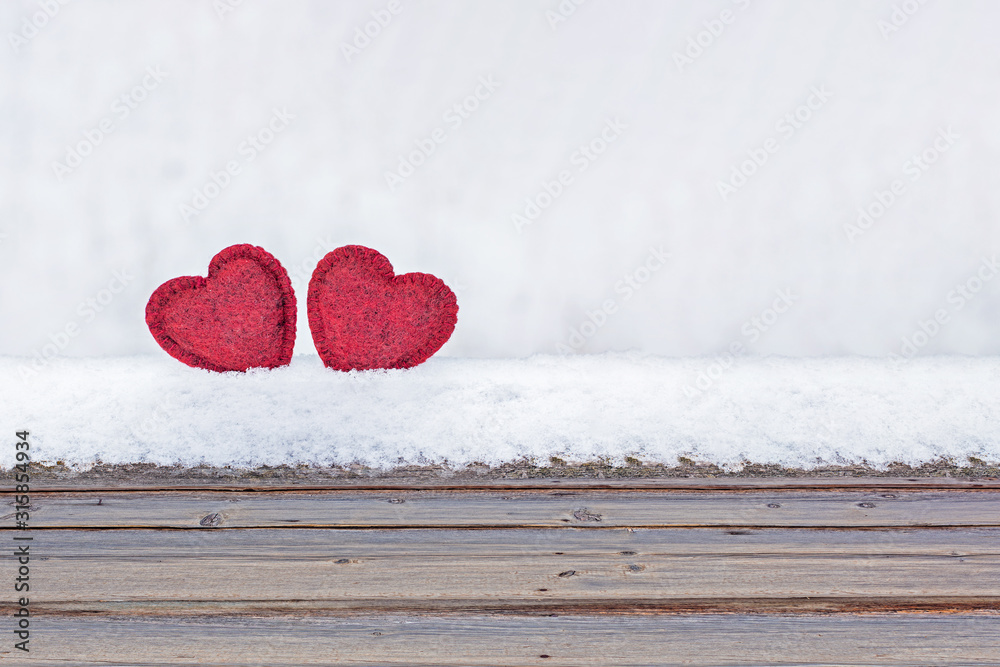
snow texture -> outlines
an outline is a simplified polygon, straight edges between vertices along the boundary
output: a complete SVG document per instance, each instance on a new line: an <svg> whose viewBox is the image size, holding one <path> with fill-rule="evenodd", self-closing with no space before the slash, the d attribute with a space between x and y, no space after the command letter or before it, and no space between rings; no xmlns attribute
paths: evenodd
<svg viewBox="0 0 1000 667"><path fill-rule="evenodd" d="M993 463L1000 459L1000 358L927 357L897 364L869 358L737 358L726 368L713 358L671 359L635 354L539 356L518 360L473 360L435 357L415 369L342 373L324 368L317 356L297 356L287 368L220 374L187 367L165 356L55 361L27 381L0 383L3 433L30 427L35 459L87 467L96 462L254 466L285 464L362 464L383 468L405 463L491 464L531 459L545 465L551 455L575 462L605 459L619 464L629 454L645 461L675 464L679 455L735 469L748 462L808 468L823 464L865 463L878 467L897 462L915 465L949 456L963 464L970 455ZM0 357L0 374L12 378L26 359ZM11 466L14 447L3 449L4 466Z"/></svg>

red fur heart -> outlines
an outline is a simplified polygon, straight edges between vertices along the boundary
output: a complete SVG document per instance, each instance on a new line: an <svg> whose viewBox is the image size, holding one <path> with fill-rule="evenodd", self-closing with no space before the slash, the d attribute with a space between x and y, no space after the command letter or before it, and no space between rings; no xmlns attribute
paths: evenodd
<svg viewBox="0 0 1000 667"><path fill-rule="evenodd" d="M217 254L210 263L207 279L200 276L179 277L166 282L154 291L146 307L146 322L155 339L167 353L188 365L215 371L242 371L258 367L273 368L290 363L296 332L296 300L286 271L272 255L259 247L243 244L229 247Z"/></svg>
<svg viewBox="0 0 1000 667"><path fill-rule="evenodd" d="M309 324L316 347L326 366L340 371L412 367L423 362L439 350L450 337L456 325L458 307L454 293L439 278L423 273L412 273L396 276L388 259L375 250L361 246L345 246L332 251L320 261L311 278L307 299Z"/></svg>

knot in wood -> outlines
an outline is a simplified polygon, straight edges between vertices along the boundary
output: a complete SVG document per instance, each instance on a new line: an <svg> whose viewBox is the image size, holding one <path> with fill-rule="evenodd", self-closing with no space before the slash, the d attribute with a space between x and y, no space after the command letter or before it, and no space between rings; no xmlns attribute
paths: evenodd
<svg viewBox="0 0 1000 667"><path fill-rule="evenodd" d="M573 511L573 517L580 521L601 521L603 516L586 508L581 508Z"/></svg>

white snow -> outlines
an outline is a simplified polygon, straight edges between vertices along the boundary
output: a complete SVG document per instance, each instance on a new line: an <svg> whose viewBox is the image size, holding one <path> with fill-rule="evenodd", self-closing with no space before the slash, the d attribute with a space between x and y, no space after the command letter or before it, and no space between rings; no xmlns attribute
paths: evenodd
<svg viewBox="0 0 1000 667"><path fill-rule="evenodd" d="M713 358L670 359L638 354L539 356L517 360L475 360L438 357L407 371L338 373L323 368L317 356L296 356L290 366L272 371L220 374L189 368L165 356L58 360L27 380L0 383L4 434L30 428L35 459L77 465L136 462L252 466L307 463L389 467L404 463L462 465L479 462L491 465L528 459L544 465L552 455L572 461L610 460L621 464L625 456L676 465L678 455L735 469L747 462L810 468L824 464L866 463L877 468L897 461L913 465L949 457L961 465L969 456L1000 462L1000 358L926 357L899 364L871 358L738 358L726 369ZM0 357L0 376L15 377L26 359ZM14 449L7 446L0 460L10 467Z"/></svg>
<svg viewBox="0 0 1000 667"><path fill-rule="evenodd" d="M387 21L388 2L148 0L142 2L2 0L0 13L0 438L27 427L47 460L218 464L468 462L636 457L670 464L679 456L722 464L917 463L942 457L998 459L1000 342L1000 93L999 2L728 0L715 1L405 0ZM413 371L340 375L321 369L310 340L304 306L309 275L323 254L346 243L374 246L401 272L433 272L455 289L461 309L455 335L429 363ZM299 335L291 368L222 377L185 368L161 352L143 322L148 295L170 277L205 274L212 255L235 242L262 245L286 265L299 298ZM713 358L737 347L735 365L711 381ZM402 159L422 163L390 187ZM18 367L38 363L42 373L23 382ZM704 373L704 393L684 392ZM896 369L887 354L914 358ZM250 151L248 136L270 143ZM549 356L569 348L582 356ZM513 214L532 219L518 229Z"/></svg>

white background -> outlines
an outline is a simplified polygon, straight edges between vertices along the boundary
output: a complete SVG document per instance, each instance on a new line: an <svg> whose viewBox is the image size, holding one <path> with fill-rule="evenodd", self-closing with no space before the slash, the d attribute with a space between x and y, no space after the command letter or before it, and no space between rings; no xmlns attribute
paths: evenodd
<svg viewBox="0 0 1000 667"><path fill-rule="evenodd" d="M342 49L386 2L244 1L221 18L212 0L73 0L16 49L11 40L40 9L36 1L5 0L0 6L0 354L31 356L73 323L80 332L59 350L67 356L161 354L145 326L143 311L152 289L173 276L204 274L213 254L233 243L262 244L290 270L301 304L315 259L340 244L366 244L386 254L398 272L421 271L439 275L459 293L459 324L441 356L506 357L552 352L606 299L619 307L580 351L630 350L666 355L717 354L738 340L752 353L792 355L890 354L938 309L948 309L948 323L921 349L922 353L1000 354L999 280L990 282L959 311L946 297L999 248L1000 54L995 37L1000 5L989 1L927 2L891 34L878 26L893 19L893 1L827 1L679 2L590 0L553 28L545 12L558 9L557 0L402 1L402 10L349 62ZM266 126L275 107L296 117L189 225L178 209L238 152L241 142ZM520 234L510 218L563 169L572 169L573 184ZM772 136L781 146L739 191L723 202L717 183ZM852 243L843 229L896 178L907 187L883 217ZM448 138L393 192L384 175L438 126ZM114 119L115 129L61 182L52 168L105 117ZM650 247L662 247L673 256L627 303L614 286L646 260ZM571 163L573 154L615 117L628 127L584 173ZM902 165L949 126L960 138L913 182ZM778 289L791 289L797 302L755 342L740 330L772 303ZM807 100L813 86L828 89L831 97L787 140L775 125ZM442 117L490 75L500 86L456 129ZM117 99L141 83L149 66L168 74L124 120L111 111ZM734 19L692 62L679 67L675 58L725 9ZM85 316L80 304L99 295L121 269L135 277L97 316ZM300 316L297 354L314 353L304 316Z"/></svg>

